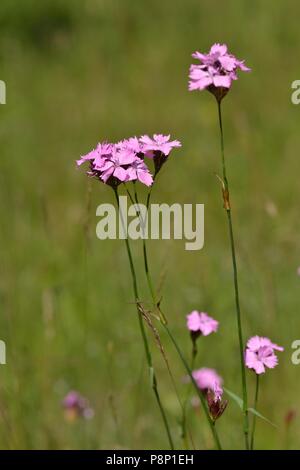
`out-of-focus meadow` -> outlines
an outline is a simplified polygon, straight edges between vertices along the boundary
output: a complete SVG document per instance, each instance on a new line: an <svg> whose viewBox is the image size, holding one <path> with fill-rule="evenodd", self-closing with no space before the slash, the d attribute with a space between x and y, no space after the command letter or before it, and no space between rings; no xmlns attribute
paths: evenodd
<svg viewBox="0 0 300 470"><path fill-rule="evenodd" d="M167 448L167 440L150 388L133 300L128 266L123 241L99 241L95 234L97 204L114 201L112 190L88 178L75 168L75 159L104 139L116 141L127 136L158 132L169 133L183 142L182 149L176 150L163 170L152 197L156 202L205 203L205 248L199 252L185 252L183 241L151 241L151 267L157 284L163 283L163 307L171 328L188 356L191 342L185 327L185 315L193 309L207 311L221 322L218 334L200 340L197 366L215 367L224 378L226 387L241 395L232 274L226 220L215 172L221 172L216 107L210 93L187 92L187 76L193 50L208 50L213 42L224 42L253 69L251 74L242 74L224 101L225 140L236 233L245 337L256 334L265 335L286 348L279 358L279 366L263 375L259 410L277 425L277 429L259 420L257 426L258 448L298 448L300 436L300 366L291 364L291 341L300 338L299 291L300 279L296 272L300 259L299 189L300 107L291 104L291 82L300 78L299 3L292 1L200 0L101 0L0 1L0 79L7 83L7 104L0 107L1 249L0 301L0 338L7 344L7 364L0 366L0 448L50 448ZM151 342L163 401L168 413L177 448L182 447L179 424L180 410L164 364L151 337ZM232 400L218 424L224 448L243 448L242 419L238 406ZM66 422L61 406L62 397L72 388L87 396L96 413L91 421ZM197 448L209 448L213 445L202 412L189 410L189 422ZM184 371L166 336L161 335L181 395L185 396ZM133 251L140 270L143 300L149 301L142 268L140 243L135 242ZM290 410L298 411L288 430L284 418ZM247 374L252 399L255 374Z"/></svg>

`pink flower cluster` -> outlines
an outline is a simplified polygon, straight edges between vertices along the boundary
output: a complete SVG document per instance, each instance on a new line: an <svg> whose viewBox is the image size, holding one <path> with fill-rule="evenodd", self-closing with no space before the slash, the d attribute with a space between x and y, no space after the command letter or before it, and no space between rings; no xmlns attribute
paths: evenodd
<svg viewBox="0 0 300 470"><path fill-rule="evenodd" d="M233 55L229 53L226 44L214 44L207 55L199 52L192 53L192 57L199 60L202 63L197 65L193 64L190 66L189 79L189 91L207 89L213 92L217 88L223 88L228 91L231 86L233 80L237 80L237 70L239 69L248 73L251 69L246 66L243 61L239 60Z"/></svg>
<svg viewBox="0 0 300 470"><path fill-rule="evenodd" d="M265 368L274 368L278 363L278 359L274 351L283 351L284 348L276 344L271 342L270 338L255 336L248 340L246 349L245 354L245 363L248 368L254 370L258 375L265 373Z"/></svg>
<svg viewBox="0 0 300 470"><path fill-rule="evenodd" d="M105 183L115 187L122 182L135 181L139 181L147 186L151 186L154 179L147 166L144 161L145 156L153 159L154 163L154 178L163 164L167 159L172 149L182 145L178 140L170 141L170 135L167 136L159 134L154 134L153 139L146 135L139 138L135 137L123 140L115 144L111 143L99 143L95 149L80 158L77 162L78 166L88 161L90 164L90 170L88 174L99 179Z"/></svg>

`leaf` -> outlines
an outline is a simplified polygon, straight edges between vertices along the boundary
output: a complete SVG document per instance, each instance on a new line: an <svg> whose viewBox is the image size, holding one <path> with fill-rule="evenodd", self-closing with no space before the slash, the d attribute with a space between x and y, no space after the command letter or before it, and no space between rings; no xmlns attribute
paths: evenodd
<svg viewBox="0 0 300 470"><path fill-rule="evenodd" d="M265 421L274 427L277 428L277 426L267 418L260 413L256 410L253 408L248 408L248 411L252 413L258 417Z"/></svg>
<svg viewBox="0 0 300 470"><path fill-rule="evenodd" d="M237 395L235 393L224 387L224 391L237 403L241 410L243 410L243 400Z"/></svg>
<svg viewBox="0 0 300 470"><path fill-rule="evenodd" d="M224 391L237 403L241 410L243 410L243 400L237 395L231 391L224 387ZM277 426L267 418L257 411L256 409L252 408L248 408L248 411L261 419L265 421L274 427L277 428Z"/></svg>

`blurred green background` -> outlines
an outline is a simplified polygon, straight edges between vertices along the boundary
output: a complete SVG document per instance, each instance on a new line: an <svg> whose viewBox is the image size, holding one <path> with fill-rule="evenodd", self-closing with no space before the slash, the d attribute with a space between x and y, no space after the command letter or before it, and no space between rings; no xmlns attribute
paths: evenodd
<svg viewBox="0 0 300 470"><path fill-rule="evenodd" d="M134 306L126 255L122 241L99 241L95 234L97 204L114 201L112 191L76 170L74 160L94 147L99 140L116 141L128 136L163 131L182 141L182 149L176 150L163 170L153 194L154 202L205 203L205 247L201 252L185 252L183 241L153 241L150 245L152 271L158 285L163 283L163 307L171 327L187 356L190 352L190 341L185 326L185 315L193 309L205 310L221 322L219 333L199 341L197 365L217 368L229 389L241 394L231 265L226 220L215 172L221 172L216 107L210 93L187 92L187 76L193 50L207 51L214 42L227 42L231 51L253 68L251 74L242 74L223 103L226 149L238 253L242 307L245 338L255 334L266 335L285 347L276 369L263 375L259 410L277 425L277 429L260 420L257 424L257 448L299 448L300 418L297 414L287 429L285 417L290 410L299 411L300 368L291 363L291 341L300 338L299 294L299 189L300 107L291 104L291 82L300 78L299 3L292 0L229 0L225 2L214 0L72 0L2 0L0 7L0 77L7 85L7 104L0 106L1 249L0 302L0 338L7 344L7 365L0 366L0 447L33 449L94 448L167 448L167 441L150 387ZM163 401L168 413L177 448L182 448L179 424L180 410L165 367L151 337L151 342ZM95 411L94 420L69 423L65 419L60 403L69 389L76 389L89 399ZM243 448L242 416L232 400L218 425L224 448ZM211 448L213 444L201 411L189 409L189 422L197 448ZM184 371L166 336L162 337L181 396L185 397ZM134 255L139 267L144 301L149 301L141 264L141 245L134 242ZM254 375L248 371L249 394L253 397Z"/></svg>

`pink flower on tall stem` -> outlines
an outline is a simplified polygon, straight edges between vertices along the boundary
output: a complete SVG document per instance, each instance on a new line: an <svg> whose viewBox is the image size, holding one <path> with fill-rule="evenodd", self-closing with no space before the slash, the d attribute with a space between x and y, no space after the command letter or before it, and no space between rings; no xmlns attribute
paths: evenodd
<svg viewBox="0 0 300 470"><path fill-rule="evenodd" d="M283 351L284 348L274 343L272 343L270 339L265 337L254 336L248 340L246 349L245 354L245 364L248 368L254 370L257 375L264 374L267 368L274 368L278 363L278 359L274 351Z"/></svg>
<svg viewBox="0 0 300 470"><path fill-rule="evenodd" d="M214 44L207 55L199 52L192 53L192 57L200 61L200 65L193 64L190 66L189 79L189 91L206 89L214 94L219 101L226 95L230 88L233 80L237 80L237 70L248 72L252 70L246 66L243 61L237 59L234 55L229 53L226 44Z"/></svg>
<svg viewBox="0 0 300 470"><path fill-rule="evenodd" d="M214 332L218 331L219 322L211 317L206 313L195 310L187 315L187 327L190 332L191 338L193 344L192 353L193 361L197 354L197 349L196 340L200 335L207 336Z"/></svg>
<svg viewBox="0 0 300 470"><path fill-rule="evenodd" d="M151 158L156 151L160 152L167 156L168 156L172 149L177 147L181 147L181 143L177 140L170 141L170 135L154 134L152 139L147 135L142 136L140 139L142 145L143 151L147 156Z"/></svg>
<svg viewBox="0 0 300 470"><path fill-rule="evenodd" d="M177 140L170 141L170 135L154 134L152 138L147 135L143 135L140 139L140 144L141 142L143 152L146 157L153 158L155 170L155 177L158 172L166 161L172 149L175 148L181 147L181 143Z"/></svg>
<svg viewBox="0 0 300 470"><path fill-rule="evenodd" d="M154 180L144 160L145 156L152 158L154 162L155 176L167 159L172 149L181 146L181 143L177 140L170 141L170 135L154 134L153 139L146 135L139 138L133 137L122 140L115 144L105 142L98 144L96 148L76 161L77 165L79 166L86 162L90 162L89 176L94 177L111 186L116 189L119 184L129 181L139 181L147 186L151 186Z"/></svg>
<svg viewBox="0 0 300 470"><path fill-rule="evenodd" d="M217 419L222 415L225 410L227 405L227 401L222 401L223 390L222 386L223 380L214 369L206 368L202 368L197 370L193 371L192 375L198 387L204 394L206 398L210 414L213 421Z"/></svg>
<svg viewBox="0 0 300 470"><path fill-rule="evenodd" d="M187 315L187 328L193 333L197 333L202 335L207 336L214 332L218 331L219 322L211 317L206 313L195 310Z"/></svg>

